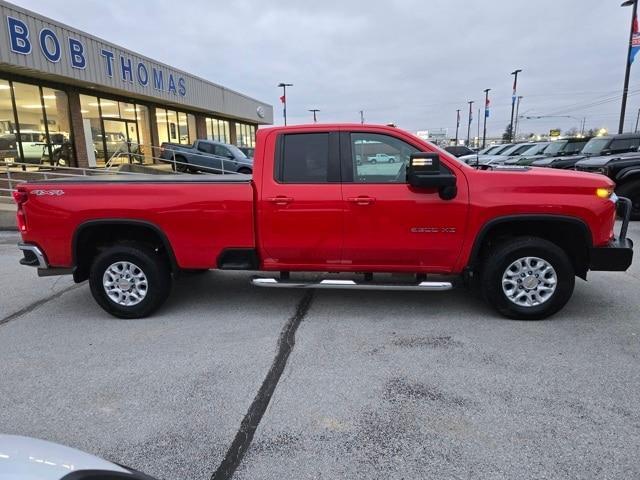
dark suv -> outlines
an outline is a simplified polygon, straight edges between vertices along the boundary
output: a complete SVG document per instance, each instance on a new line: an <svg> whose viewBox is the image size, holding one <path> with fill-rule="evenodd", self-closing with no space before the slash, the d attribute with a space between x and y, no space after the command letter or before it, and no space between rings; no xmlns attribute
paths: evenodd
<svg viewBox="0 0 640 480"><path fill-rule="evenodd" d="M460 157L464 155L470 155L475 154L475 151L468 147L463 145L451 145L444 147L444 150L450 153L456 157Z"/></svg>
<svg viewBox="0 0 640 480"><path fill-rule="evenodd" d="M585 137L581 138L576 137L557 140L552 142L538 158L534 158L529 164L533 166L557 168L562 169L568 169L572 168L577 160L584 158L582 154L582 150L591 139L591 137Z"/></svg>
<svg viewBox="0 0 640 480"><path fill-rule="evenodd" d="M575 170L602 174L607 176L616 182L616 195L629 198L632 202L631 220L640 220L640 152L631 152L618 155L596 156L580 160L575 164Z"/></svg>

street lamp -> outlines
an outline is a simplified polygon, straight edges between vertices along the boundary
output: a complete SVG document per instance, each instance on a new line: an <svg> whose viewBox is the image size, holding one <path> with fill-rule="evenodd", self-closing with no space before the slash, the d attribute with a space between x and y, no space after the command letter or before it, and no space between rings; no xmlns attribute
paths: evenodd
<svg viewBox="0 0 640 480"><path fill-rule="evenodd" d="M632 46L634 38L634 27L636 19L638 0L626 0L620 5L624 7L632 6L632 12L631 23L628 46L623 91L620 118L618 132L619 134L623 133L624 127L624 120L626 108L631 62L632 62L631 57Z"/></svg>
<svg viewBox="0 0 640 480"><path fill-rule="evenodd" d="M517 141L518 120L519 110L520 103L523 97L524 96L518 96L517 99L515 116L515 120L513 134L513 138Z"/></svg>
<svg viewBox="0 0 640 480"><path fill-rule="evenodd" d="M283 110L284 124L286 127L287 123L287 119L286 100L286 87L291 86L293 86L293 84L287 83L280 83L276 86L283 88L283 94L280 98L280 99L283 104Z"/></svg>
<svg viewBox="0 0 640 480"><path fill-rule="evenodd" d="M317 123L317 119L316 115L318 111L319 112L321 111L318 109L309 109L308 111L313 113L313 122L316 123Z"/></svg>
<svg viewBox="0 0 640 480"><path fill-rule="evenodd" d="M489 115L489 91L492 90L488 88L484 90L485 94L485 110L483 126L482 148L484 149L485 148L486 140L486 128L487 118Z"/></svg>
<svg viewBox="0 0 640 480"><path fill-rule="evenodd" d="M467 134L467 141L466 145L469 146L470 144L470 131L472 120L472 108L474 101L468 101L469 107L468 129Z"/></svg>
<svg viewBox="0 0 640 480"><path fill-rule="evenodd" d="M515 76L514 77L513 90L512 97L511 116L509 132L510 130L510 141L512 144L514 137L513 133L514 113L516 100L517 90L517 82L518 74L523 71L520 68L510 73Z"/></svg>

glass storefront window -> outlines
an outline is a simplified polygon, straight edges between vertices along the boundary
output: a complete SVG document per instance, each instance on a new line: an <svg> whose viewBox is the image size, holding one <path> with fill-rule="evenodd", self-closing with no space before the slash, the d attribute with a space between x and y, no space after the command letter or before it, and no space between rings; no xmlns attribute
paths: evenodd
<svg viewBox="0 0 640 480"><path fill-rule="evenodd" d="M92 144L93 150L87 149L88 162L90 167L95 167L99 163L104 164L105 158L103 138L100 114L98 98L85 95L80 95L81 111L83 122L83 129L87 145Z"/></svg>
<svg viewBox="0 0 640 480"><path fill-rule="evenodd" d="M38 86L13 82L13 86L19 130L18 139L18 149L22 154L22 162L32 164L41 164L43 159L48 157L48 153L46 147L47 138L46 137L45 122L39 88Z"/></svg>
<svg viewBox="0 0 640 480"><path fill-rule="evenodd" d="M178 112L178 124L179 142L182 144L189 144L189 134L188 130L187 117L186 113Z"/></svg>
<svg viewBox="0 0 640 480"><path fill-rule="evenodd" d="M42 92L43 102L45 106L45 110L49 142L53 163L64 166L71 166L74 162L74 152L71 140L71 131L69 105L67 94L65 92L43 87Z"/></svg>
<svg viewBox="0 0 640 480"><path fill-rule="evenodd" d="M196 122L195 115L191 114L187 114L188 133L190 141L193 142L198 137L197 132Z"/></svg>
<svg viewBox="0 0 640 480"><path fill-rule="evenodd" d="M17 148L15 125L15 121L11 96L11 88L9 82L0 79L0 162L10 164L19 161L19 156Z"/></svg>
<svg viewBox="0 0 640 480"><path fill-rule="evenodd" d="M173 143L179 143L178 120L177 112L172 110L167 110L168 128L169 141Z"/></svg>

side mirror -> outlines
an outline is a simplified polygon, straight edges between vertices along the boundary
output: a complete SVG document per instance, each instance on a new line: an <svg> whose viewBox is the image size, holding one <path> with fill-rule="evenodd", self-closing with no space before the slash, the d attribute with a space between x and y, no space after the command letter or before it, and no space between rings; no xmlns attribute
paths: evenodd
<svg viewBox="0 0 640 480"><path fill-rule="evenodd" d="M448 200L452 199L457 195L456 176L447 171L443 171L440 166L440 159L439 154L427 152L419 152L411 154L409 164L407 168L407 183L414 188L437 188L440 196L444 200Z"/></svg>
<svg viewBox="0 0 640 480"><path fill-rule="evenodd" d="M607 148L608 149L604 149L599 153L602 155L609 155L613 153L613 151L612 150Z"/></svg>

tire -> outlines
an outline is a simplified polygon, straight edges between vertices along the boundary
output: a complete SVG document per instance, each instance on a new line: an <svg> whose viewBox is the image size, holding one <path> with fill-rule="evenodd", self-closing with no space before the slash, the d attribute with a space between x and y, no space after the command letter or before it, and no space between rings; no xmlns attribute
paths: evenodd
<svg viewBox="0 0 640 480"><path fill-rule="evenodd" d="M174 163L174 167L175 171L182 173L186 173L190 171L187 160L184 157L180 156L176 156L175 161L178 162L182 162L180 163Z"/></svg>
<svg viewBox="0 0 640 480"><path fill-rule="evenodd" d="M616 194L621 197L625 197L631 200L633 205L630 218L635 221L640 220L640 179L637 179L623 184L616 189Z"/></svg>
<svg viewBox="0 0 640 480"><path fill-rule="evenodd" d="M238 173L242 174L246 174L250 175L252 174L252 170L249 168L243 167L238 170Z"/></svg>
<svg viewBox="0 0 640 480"><path fill-rule="evenodd" d="M377 160L376 159L373 159L369 160L369 163L372 164L376 164L377 162Z"/></svg>
<svg viewBox="0 0 640 480"><path fill-rule="evenodd" d="M575 278L574 268L566 252L552 242L536 237L520 237L500 243L488 254L482 266L480 278L480 288L486 301L501 314L509 318L521 320L538 320L547 318L563 308L573 293ZM527 290L525 282L532 286ZM545 269L545 266L551 266L552 270ZM555 288L551 287L555 278ZM503 289L503 278L506 285ZM524 266L524 272L519 271ZM509 298L508 292L514 299Z"/></svg>
<svg viewBox="0 0 640 480"><path fill-rule="evenodd" d="M115 317L129 319L142 318L151 314L162 305L170 293L172 280L168 260L149 247L134 243L113 245L102 251L93 261L89 274L89 281L92 294L97 303L107 312ZM119 295L127 305L116 302L107 292L108 288L104 282L112 282L111 296ZM143 282L139 272L141 272L146 282ZM124 283L119 285L118 278ZM124 290L130 285L129 291ZM131 281L127 280L126 276L130 277ZM133 279L138 278L138 283ZM128 270L126 265L131 266ZM117 276L121 273L122 277Z"/></svg>

